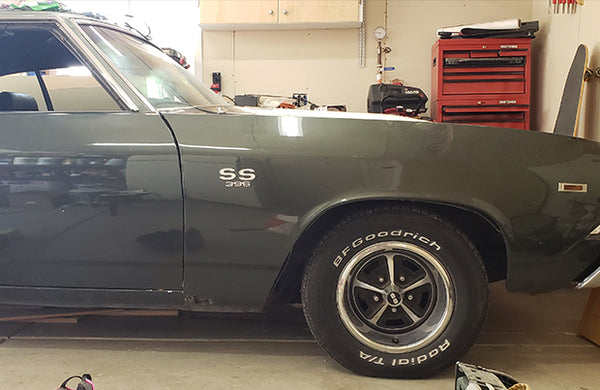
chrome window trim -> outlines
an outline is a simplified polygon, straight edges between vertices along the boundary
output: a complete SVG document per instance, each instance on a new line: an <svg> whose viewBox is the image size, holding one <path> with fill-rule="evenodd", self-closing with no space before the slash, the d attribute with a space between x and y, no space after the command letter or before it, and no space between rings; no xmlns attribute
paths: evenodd
<svg viewBox="0 0 600 390"><path fill-rule="evenodd" d="M81 24L106 28L113 29L120 32L134 36L136 36L123 30L117 26L113 26L109 24L102 23L87 19L82 19L74 18L72 21L79 31L85 38L90 46L94 47L99 56L110 66L111 70L115 72L127 86L146 107L152 112L159 112L137 89L113 63L97 46L88 36L86 32L81 28Z"/></svg>
<svg viewBox="0 0 600 390"><path fill-rule="evenodd" d="M139 112L139 108L131 98L121 87L116 81L107 71L103 65L97 60L96 56L75 32L73 27L69 25L62 20L58 19L60 25L68 35L68 37L74 41L77 46L98 71L105 80L130 111ZM89 39L85 33L73 19L71 19L74 25L85 38L88 43L91 43ZM125 80L127 85L130 86L128 82L120 72L116 72L121 79ZM148 105L152 112L156 110L143 99L144 104ZM109 66L112 66L110 61L106 61ZM98 50L97 50L100 55L103 54ZM138 92L134 88L133 92Z"/></svg>

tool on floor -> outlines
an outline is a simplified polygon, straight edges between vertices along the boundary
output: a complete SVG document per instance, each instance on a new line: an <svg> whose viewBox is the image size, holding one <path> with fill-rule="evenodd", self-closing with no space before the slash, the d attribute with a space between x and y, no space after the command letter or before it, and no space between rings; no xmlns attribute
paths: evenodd
<svg viewBox="0 0 600 390"><path fill-rule="evenodd" d="M68 378L56 389L58 390L94 390L95 388L92 382L91 374L83 374L80 376L76 375ZM67 387L68 382L74 379L79 379L80 381L75 389Z"/></svg>
<svg viewBox="0 0 600 390"><path fill-rule="evenodd" d="M531 390L527 384L519 383L519 381L505 373L457 361L455 373L455 390Z"/></svg>

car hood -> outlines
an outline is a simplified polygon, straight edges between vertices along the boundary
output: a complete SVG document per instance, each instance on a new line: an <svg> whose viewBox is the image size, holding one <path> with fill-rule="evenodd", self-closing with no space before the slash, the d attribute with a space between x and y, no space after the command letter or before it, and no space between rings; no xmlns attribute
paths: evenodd
<svg viewBox="0 0 600 390"><path fill-rule="evenodd" d="M244 107L229 105L220 105L218 106L203 106L175 109L161 110L161 112L166 113L174 112L190 114L199 114L203 112L217 114L229 114L240 115L246 114L251 115L280 117L285 116L291 117L314 118L351 119L395 121L404 122L426 122L424 120L393 115L369 113L351 112L323 111L299 109L287 109L251 107Z"/></svg>

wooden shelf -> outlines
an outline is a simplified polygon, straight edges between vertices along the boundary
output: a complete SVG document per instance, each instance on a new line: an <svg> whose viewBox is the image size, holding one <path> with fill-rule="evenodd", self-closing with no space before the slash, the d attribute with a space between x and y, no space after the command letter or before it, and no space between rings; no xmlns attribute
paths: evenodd
<svg viewBox="0 0 600 390"><path fill-rule="evenodd" d="M226 1L210 0L199 0L200 14L200 26L206 30L280 30L303 29L360 28L363 19L362 10L362 0L230 0Z"/></svg>
<svg viewBox="0 0 600 390"><path fill-rule="evenodd" d="M250 23L238 23L226 24L222 23L204 24L200 24L200 26L203 30L212 31L235 31L258 30L288 30L311 29L332 29L355 28L359 28L361 24L360 22L339 22L333 23L315 22L313 23L296 23L274 24Z"/></svg>

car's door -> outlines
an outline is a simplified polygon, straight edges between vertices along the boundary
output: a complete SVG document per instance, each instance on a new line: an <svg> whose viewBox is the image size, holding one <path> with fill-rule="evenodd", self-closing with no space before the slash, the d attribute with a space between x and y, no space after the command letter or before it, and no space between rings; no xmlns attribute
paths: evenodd
<svg viewBox="0 0 600 390"><path fill-rule="evenodd" d="M164 289L181 290L183 266L183 212L181 178L177 149L171 133L158 114L124 111L90 72L64 44L59 32L51 25L9 24L0 33L0 129L0 286L81 288L142 289Z"/></svg>

